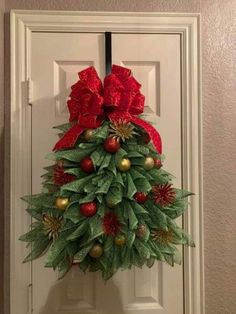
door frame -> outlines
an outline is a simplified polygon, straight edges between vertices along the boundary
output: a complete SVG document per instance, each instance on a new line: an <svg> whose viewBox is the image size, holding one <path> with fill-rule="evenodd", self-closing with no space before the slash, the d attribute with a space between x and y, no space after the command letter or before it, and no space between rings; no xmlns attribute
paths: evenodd
<svg viewBox="0 0 236 314"><path fill-rule="evenodd" d="M164 33L179 34L181 38L181 52L182 120L182 164L183 188L195 192L196 196L192 198L189 209L183 216L183 225L185 230L191 234L196 243L196 249L184 248L184 308L186 314L205 314L204 289L204 246L203 213L202 164L201 81L200 21L200 14L176 13L98 12L48 11L14 10L11 13L11 115L10 178L11 182L10 199L11 216L10 225L10 298L11 314L17 314L20 308L28 308L27 313L31 312L31 263L22 265L22 261L26 253L25 244L18 241L19 236L29 229L30 219L24 210L20 197L31 193L31 95L30 66L31 62L29 52L31 33L36 31L67 32L103 32L108 31L120 33Z"/></svg>

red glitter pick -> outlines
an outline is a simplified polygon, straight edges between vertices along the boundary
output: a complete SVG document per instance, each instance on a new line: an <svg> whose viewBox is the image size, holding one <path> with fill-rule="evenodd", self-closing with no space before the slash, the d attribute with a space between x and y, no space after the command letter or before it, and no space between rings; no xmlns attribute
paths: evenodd
<svg viewBox="0 0 236 314"><path fill-rule="evenodd" d="M152 187L152 199L154 200L155 204L157 204L163 207L171 204L174 202L176 193L175 194L175 190L173 189L171 184L167 183L163 184L165 185L156 185Z"/></svg>
<svg viewBox="0 0 236 314"><path fill-rule="evenodd" d="M76 176L75 176L71 174L65 173L64 167L61 167L57 165L55 165L53 175L53 180L55 185L61 186L72 181L76 179Z"/></svg>
<svg viewBox="0 0 236 314"><path fill-rule="evenodd" d="M117 217L117 216L114 212L110 211L106 213L103 218L103 228L104 232L107 236L111 236L114 237L119 233L121 224Z"/></svg>

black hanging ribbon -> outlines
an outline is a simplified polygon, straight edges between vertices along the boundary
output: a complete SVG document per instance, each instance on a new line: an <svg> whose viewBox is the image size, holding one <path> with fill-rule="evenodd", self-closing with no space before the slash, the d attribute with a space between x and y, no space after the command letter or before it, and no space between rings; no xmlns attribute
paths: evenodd
<svg viewBox="0 0 236 314"><path fill-rule="evenodd" d="M110 32L105 32L105 59L106 71L106 75L110 74L111 70L112 62L112 45L111 47L112 33Z"/></svg>

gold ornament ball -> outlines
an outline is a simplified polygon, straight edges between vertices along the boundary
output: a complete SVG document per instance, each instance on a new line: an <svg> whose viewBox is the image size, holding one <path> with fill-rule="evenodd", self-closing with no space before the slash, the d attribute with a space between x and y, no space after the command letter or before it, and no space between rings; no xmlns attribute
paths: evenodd
<svg viewBox="0 0 236 314"><path fill-rule="evenodd" d="M103 248L102 245L98 244L96 244L90 249L89 254L90 256L94 258L98 258L102 256L103 252Z"/></svg>
<svg viewBox="0 0 236 314"><path fill-rule="evenodd" d="M149 156L145 158L144 165L144 169L146 170L150 170L154 167L155 163L154 159L151 157Z"/></svg>
<svg viewBox="0 0 236 314"><path fill-rule="evenodd" d="M115 208L116 206L116 205L110 197L106 197L105 199L106 201L106 205L110 208Z"/></svg>
<svg viewBox="0 0 236 314"><path fill-rule="evenodd" d="M56 200L55 204L57 208L61 210L65 210L69 204L69 198L65 197L57 197Z"/></svg>
<svg viewBox="0 0 236 314"><path fill-rule="evenodd" d="M117 166L120 171L124 172L128 171L131 167L131 161L127 158L122 158L118 165L119 166Z"/></svg>
<svg viewBox="0 0 236 314"><path fill-rule="evenodd" d="M121 235L117 235L115 238L115 243L117 246L121 246L120 247L125 245L126 241L126 237L124 235L120 234Z"/></svg>
<svg viewBox="0 0 236 314"><path fill-rule="evenodd" d="M94 130L92 129L89 129L85 130L84 134L84 138L86 141L90 141L93 137L94 133Z"/></svg>

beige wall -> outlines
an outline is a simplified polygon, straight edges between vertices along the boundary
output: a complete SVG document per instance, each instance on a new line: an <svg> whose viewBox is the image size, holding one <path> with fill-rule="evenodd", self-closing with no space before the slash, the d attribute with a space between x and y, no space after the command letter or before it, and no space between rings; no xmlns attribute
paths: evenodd
<svg viewBox="0 0 236 314"><path fill-rule="evenodd" d="M8 117L9 109L8 65L9 45L9 9L16 9L84 10L139 11L202 12L203 88L203 151L204 171L203 175L204 189L205 235L205 250L206 314L236 314L236 238L235 234L236 218L236 194L235 190L236 182L236 88L236 53L236 25L235 21L236 15L236 0L103 0L5 0L6 19L5 28L6 44L6 54L5 58L6 68L6 87L5 110ZM2 96L0 98L0 133L3 122L2 115L3 107ZM1 147L0 162L0 173L2 173L2 143L0 142ZM0 33L0 50L4 46ZM0 86L3 79L2 72L0 72ZM2 60L0 56L0 67L2 70ZM1 24L2 13L0 19Z"/></svg>
<svg viewBox="0 0 236 314"><path fill-rule="evenodd" d="M204 186L205 236L206 309L206 314L236 313L236 193L236 95L236 1L223 0L202 0L203 63L203 144L204 174L203 178Z"/></svg>

